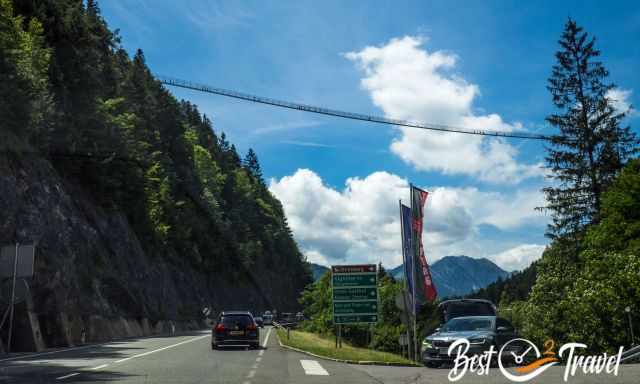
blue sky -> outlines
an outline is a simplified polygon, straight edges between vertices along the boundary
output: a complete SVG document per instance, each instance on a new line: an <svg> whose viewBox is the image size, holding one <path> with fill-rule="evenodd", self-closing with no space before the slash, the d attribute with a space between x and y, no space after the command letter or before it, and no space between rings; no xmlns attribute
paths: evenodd
<svg viewBox="0 0 640 384"><path fill-rule="evenodd" d="M640 63L640 6L632 2L537 2L535 6L518 2L409 1L395 2L268 2L164 1L104 1L99 5L110 27L120 29L124 47L131 53L142 47L149 66L156 73L260 95L350 111L440 123L506 130L520 129L541 133L552 132L543 119L552 109L546 85L563 25L569 15L598 39L603 60L620 92L615 94L621 102L640 105L640 77L636 74ZM401 262L396 200L408 198L408 181L433 191L427 210L425 237L430 262L449 254L467 254L474 257L488 257L507 269L520 269L539 256L547 241L543 235L548 218L531 209L543 202L539 190L546 184L539 166L545 156L541 142L482 139L407 130L286 110L173 88L172 93L197 104L244 154L250 146L256 150L273 193L281 199L298 243L310 260L325 264L367 261L393 266ZM636 127L640 121L636 112L626 122Z"/></svg>

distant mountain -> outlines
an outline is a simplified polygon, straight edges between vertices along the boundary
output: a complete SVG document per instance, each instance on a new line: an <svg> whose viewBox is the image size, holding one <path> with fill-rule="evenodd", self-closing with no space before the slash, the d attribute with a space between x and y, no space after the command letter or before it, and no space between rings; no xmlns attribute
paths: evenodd
<svg viewBox="0 0 640 384"><path fill-rule="evenodd" d="M487 299L497 304L501 300L505 300L508 302L519 300L526 300L532 288L536 281L537 275L538 262L535 262L530 265L521 271L515 272L511 274L505 279L491 283L487 286L469 294L465 297L472 298L478 298Z"/></svg>
<svg viewBox="0 0 640 384"><path fill-rule="evenodd" d="M430 265L433 280L437 290L439 298L444 298L454 296L462 296L483 288L499 279L504 279L508 277L510 273L502 269L491 261L485 258L478 259L465 256L447 256ZM403 266L401 265L388 271L395 279L403 279Z"/></svg>
<svg viewBox="0 0 640 384"><path fill-rule="evenodd" d="M317 264L313 263L309 263L310 265L313 277L313 280L316 281L322 277L323 274L330 270L328 269L330 268Z"/></svg>

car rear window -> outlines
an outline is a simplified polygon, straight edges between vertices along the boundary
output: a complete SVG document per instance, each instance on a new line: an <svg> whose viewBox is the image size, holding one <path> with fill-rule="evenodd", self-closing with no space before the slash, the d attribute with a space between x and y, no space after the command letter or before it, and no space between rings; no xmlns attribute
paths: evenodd
<svg viewBox="0 0 640 384"><path fill-rule="evenodd" d="M252 320L250 316L246 315L227 315L222 318L221 323L225 326L230 326L228 327L234 326L236 325L245 327L250 325L252 324Z"/></svg>
<svg viewBox="0 0 640 384"><path fill-rule="evenodd" d="M493 308L490 304L486 303L476 302L459 302L457 303L451 303L446 307L445 320L446 320L458 317L469 316L494 316L495 312Z"/></svg>

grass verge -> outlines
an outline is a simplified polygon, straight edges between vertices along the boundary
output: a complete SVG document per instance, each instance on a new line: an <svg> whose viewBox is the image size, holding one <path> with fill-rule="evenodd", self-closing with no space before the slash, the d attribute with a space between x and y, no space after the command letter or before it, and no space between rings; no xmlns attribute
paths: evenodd
<svg viewBox="0 0 640 384"><path fill-rule="evenodd" d="M278 329L278 336L282 344L312 353L320 356L342 360L363 361L381 363L391 363L411 365L416 365L415 363L396 354L355 347L348 344L343 341L342 348L335 349L335 338L323 336L317 334L295 330L290 330L290 338L287 339L286 330Z"/></svg>

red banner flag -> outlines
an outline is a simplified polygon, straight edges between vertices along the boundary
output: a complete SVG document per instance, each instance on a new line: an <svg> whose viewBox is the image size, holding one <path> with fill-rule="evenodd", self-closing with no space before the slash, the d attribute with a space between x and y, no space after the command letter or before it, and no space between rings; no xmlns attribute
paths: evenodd
<svg viewBox="0 0 640 384"><path fill-rule="evenodd" d="M417 261L415 265L416 273L416 288L421 287L423 290L416 289L416 301L422 303L435 300L437 296L436 288L432 280L430 270L425 257L422 240L424 207L429 193L412 185L411 190L411 200L413 220L412 226L413 231L412 242Z"/></svg>

